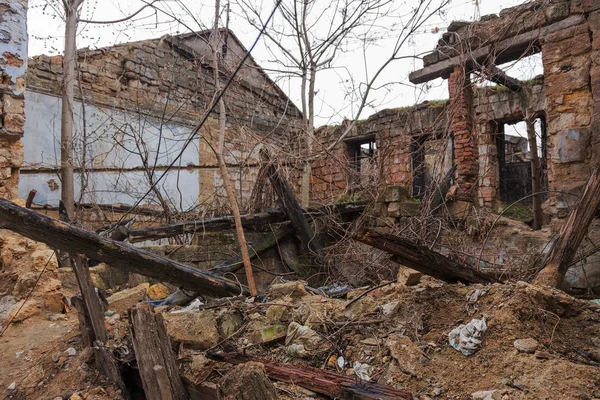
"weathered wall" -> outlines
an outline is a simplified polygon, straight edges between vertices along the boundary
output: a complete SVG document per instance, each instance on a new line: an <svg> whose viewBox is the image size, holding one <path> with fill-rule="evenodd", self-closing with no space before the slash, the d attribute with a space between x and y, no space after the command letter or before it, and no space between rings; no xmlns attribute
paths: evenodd
<svg viewBox="0 0 600 400"><path fill-rule="evenodd" d="M87 105L83 109L79 100L76 104L75 168L89 178L89 192L84 201L132 203L143 195L151 185L143 155L148 154L147 164L156 168L158 177L173 160L211 103L215 91L212 63L195 43L206 39L202 32L191 39L187 36L173 37L123 44L104 49L79 51L80 88L76 87L76 97ZM227 125L225 158L241 198L248 199L258 170L258 153L262 147L274 144L284 145L295 132L295 125L299 117L299 111L254 62L250 59L224 96L227 112ZM23 197L32 188L41 193L38 201L54 204L58 199L57 181L60 127L59 98L62 69L62 57L37 56L30 60L30 69L27 77L29 102L27 111L36 117L25 127L33 136L25 143L26 154L20 193ZM178 210L186 210L200 202L213 207L225 204L222 182L213 150L216 146L218 126L214 113L193 140L160 186L167 200ZM245 52L235 38L229 35L230 54ZM224 61L221 78L223 86L231 72ZM156 196L150 195L145 203L158 204Z"/></svg>
<svg viewBox="0 0 600 400"><path fill-rule="evenodd" d="M1 0L0 6L0 96L0 197L11 199L17 198L18 178L18 170L23 161L23 148L20 139L23 134L25 121L24 108L25 74L27 67L27 12L28 4L27 0Z"/></svg>
<svg viewBox="0 0 600 400"><path fill-rule="evenodd" d="M365 190L379 190L383 187L402 187L406 197L415 196L413 185L417 172L432 176L439 182L454 164L463 164L462 172L475 168L475 172L470 172L470 181L455 182L459 186L467 183L472 186L464 192L477 197L481 206L496 207L499 197L499 175L493 126L499 123L523 120L528 106L543 115L545 107L545 99L543 78L530 83L531 95L525 103L521 97L503 88L485 87L478 88L474 91L472 120L467 122L474 135L464 133L458 138L455 131L468 121L457 119L452 121L448 118L454 111L455 106L445 102L424 103L407 109L396 109L384 110L358 123L350 135L329 154L313 162L312 201L318 203L337 201L342 195ZM353 142L372 138L377 142L376 166L367 172L359 172L352 165L349 151ZM323 145L327 146L335 141L346 128L342 126L323 128L318 131L317 136ZM417 148L424 153L422 157L424 171L417 171L414 160ZM391 215L399 216L398 204L392 204L389 211ZM372 179L381 187L375 188ZM389 203L397 203L391 199Z"/></svg>

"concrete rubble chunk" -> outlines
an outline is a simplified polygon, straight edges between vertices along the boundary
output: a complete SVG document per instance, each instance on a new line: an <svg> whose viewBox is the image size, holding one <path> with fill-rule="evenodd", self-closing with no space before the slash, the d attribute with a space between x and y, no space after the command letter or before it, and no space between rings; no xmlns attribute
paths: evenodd
<svg viewBox="0 0 600 400"><path fill-rule="evenodd" d="M391 356L396 360L402 372L406 374L416 375L419 364L420 357L422 356L422 351L406 336L399 336L401 337L389 338L388 339L385 344L389 348Z"/></svg>
<svg viewBox="0 0 600 400"><path fill-rule="evenodd" d="M300 298L308 294L303 283L299 281L293 281L277 284L273 284L270 289L270 294L272 298L280 298L288 296L294 299Z"/></svg>
<svg viewBox="0 0 600 400"><path fill-rule="evenodd" d="M422 277L422 273L413 269L403 266L401 266L398 273L397 279L398 283L407 286L414 286L420 283L421 277Z"/></svg>
<svg viewBox="0 0 600 400"><path fill-rule="evenodd" d="M527 338L525 339L518 339L514 341L514 346L517 350L521 352L533 354L538 348L539 344L535 339L531 338Z"/></svg>
<svg viewBox="0 0 600 400"><path fill-rule="evenodd" d="M249 362L244 364L236 365L224 378L221 388L224 400L274 400L278 399L277 392L273 384L266 375L265 369L263 364L256 362Z"/></svg>
<svg viewBox="0 0 600 400"><path fill-rule="evenodd" d="M175 313L162 313L167 330L168 335L173 343L181 343L188 344L192 347L204 350L215 346L219 341L219 335L217 325L217 321L214 315L211 311L202 311L204 312Z"/></svg>
<svg viewBox="0 0 600 400"><path fill-rule="evenodd" d="M136 304L146 298L147 291L150 284L144 283L135 287L123 290L124 291L117 292L110 296L107 300L109 304L109 309L114 311L122 315L127 314L128 310Z"/></svg>

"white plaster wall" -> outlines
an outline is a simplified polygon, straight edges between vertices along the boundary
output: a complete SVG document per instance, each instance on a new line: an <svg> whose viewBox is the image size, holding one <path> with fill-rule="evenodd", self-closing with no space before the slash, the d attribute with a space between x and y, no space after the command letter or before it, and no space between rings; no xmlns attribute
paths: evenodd
<svg viewBox="0 0 600 400"><path fill-rule="evenodd" d="M145 117L135 113L85 104L85 110L87 154L88 182L84 198L85 202L132 204L150 188L149 181L142 169L144 163L139 151L148 155L148 163L160 167L155 173L158 177L178 154L191 131L191 127L159 122L168 118ZM61 99L54 96L27 91L25 104L27 116L23 140L25 156L24 166L21 171L18 196L25 197L32 188L38 191L35 203L57 205L61 192L47 183L52 179L59 185L58 170L60 163L60 122ZM182 168L169 171L159 186L164 196L170 199L174 207L183 211L197 203L199 186L198 174L199 156L198 141L194 140L186 149L176 165ZM80 102L76 102L74 109L76 125L74 137L74 155L76 167L82 165L84 136L83 123L84 111ZM76 174L76 192L81 190L80 175ZM151 204L155 202L154 196L150 196L142 204Z"/></svg>

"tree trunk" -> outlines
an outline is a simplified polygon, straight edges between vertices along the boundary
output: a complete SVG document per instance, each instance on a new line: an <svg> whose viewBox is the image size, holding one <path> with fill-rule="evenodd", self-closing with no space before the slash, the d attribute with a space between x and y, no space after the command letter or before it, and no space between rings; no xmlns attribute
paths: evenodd
<svg viewBox="0 0 600 400"><path fill-rule="evenodd" d="M535 128L535 119L531 116L526 119L528 140L530 149L532 179L533 205L533 224L532 228L535 230L541 229L543 222L542 197L541 169L540 164L540 160L538 155L538 151Z"/></svg>
<svg viewBox="0 0 600 400"><path fill-rule="evenodd" d="M539 273L533 283L542 286L558 287L561 283L564 276L572 262L578 248L587 234L588 228L594 217L597 208L600 203L600 163L598 163L591 175L586 185L579 202L574 206L567 219L545 263L544 267Z"/></svg>
<svg viewBox="0 0 600 400"><path fill-rule="evenodd" d="M79 8L83 0L65 0L65 42L63 60L62 101L61 124L61 198L65 204L66 210L70 218L74 218L74 176L73 153L73 141L74 119L73 115L74 99L75 66L76 62L76 36L78 13Z"/></svg>
<svg viewBox="0 0 600 400"><path fill-rule="evenodd" d="M224 101L222 97L219 101L219 131L217 151L217 159L222 178L234 219L237 237L244 266L245 273L251 295L255 297L258 293L253 274L251 261L241 219L240 211L238 206L235 192L224 157L224 140L226 128L226 111ZM215 73L215 87L218 93L220 89L219 64L220 53L219 51L220 37L218 25L219 15L220 1L216 0L215 5L215 17L213 46L214 56L213 65Z"/></svg>
<svg viewBox="0 0 600 400"><path fill-rule="evenodd" d="M0 198L0 226L18 233L31 239L45 243L60 250L73 254L78 253L84 254L91 259L106 263L113 267L155 278L161 281L169 282L187 289L218 296L237 295L243 288L233 281L209 274L194 267L180 263L128 244L101 237L95 233L84 230L16 205L16 204Z"/></svg>

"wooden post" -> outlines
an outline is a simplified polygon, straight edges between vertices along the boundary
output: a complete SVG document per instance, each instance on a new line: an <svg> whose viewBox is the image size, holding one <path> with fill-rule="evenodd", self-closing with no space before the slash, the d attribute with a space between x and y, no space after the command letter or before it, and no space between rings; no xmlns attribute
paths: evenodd
<svg viewBox="0 0 600 400"><path fill-rule="evenodd" d="M176 364L175 356L172 351L171 344L161 314L154 313L151 305L146 303L140 303L130 310L130 314L132 341L145 395L148 400L161 400L165 399L176 400L184 400L188 398Z"/></svg>
<svg viewBox="0 0 600 400"><path fill-rule="evenodd" d="M37 193L38 192L34 189L32 189L29 193L27 198L26 201L25 207L27 208L31 208L33 201Z"/></svg>
<svg viewBox="0 0 600 400"><path fill-rule="evenodd" d="M587 234L588 228L595 214L597 208L600 203L600 162L595 167L586 185L579 202L574 206L567 219L545 263L544 267L539 273L533 283L537 285L555 287L559 286L572 261L579 246Z"/></svg>
<svg viewBox="0 0 600 400"><path fill-rule="evenodd" d="M90 277L89 273L81 256L76 256L71 258L71 263L77 279L83 300L85 309L94 333L95 339L105 343L108 337L107 331L104 322L104 313L102 304L96 292Z"/></svg>
<svg viewBox="0 0 600 400"><path fill-rule="evenodd" d="M527 133L530 150L532 180L533 204L533 224L532 228L535 230L541 229L543 222L542 197L542 189L540 161L537 150L538 149L535 128L535 120L532 115L526 119Z"/></svg>

